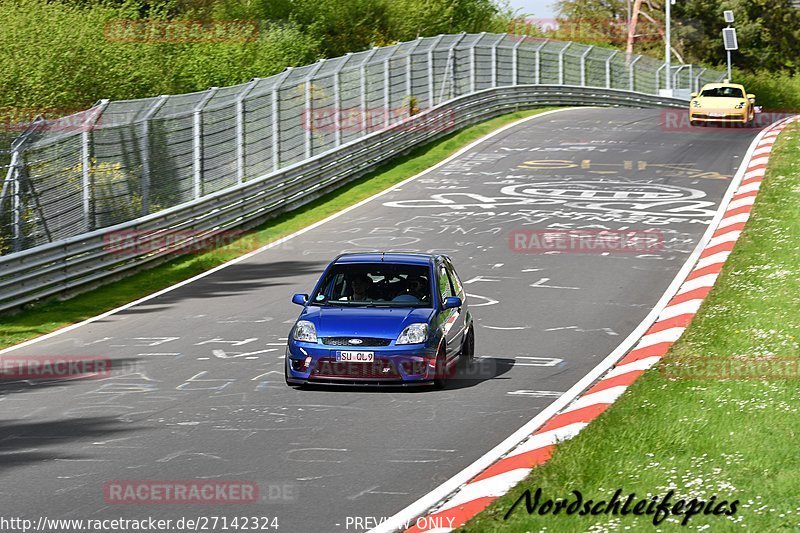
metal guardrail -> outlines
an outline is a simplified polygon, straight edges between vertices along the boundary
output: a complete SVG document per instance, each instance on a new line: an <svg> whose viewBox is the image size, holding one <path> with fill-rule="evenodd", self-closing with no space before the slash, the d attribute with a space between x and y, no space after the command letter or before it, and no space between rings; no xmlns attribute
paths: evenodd
<svg viewBox="0 0 800 533"><path fill-rule="evenodd" d="M151 266L168 259L188 245L197 246L225 230L250 228L273 216L302 205L368 172L397 155L465 127L514 110L543 106L590 105L637 107L686 107L685 100L622 90L563 85L517 85L479 90L449 100L378 131L345 143L338 147L251 180L140 218L46 244L0 258L0 312L49 296L74 294L122 276L136 269ZM129 234L135 237L133 253L126 246L125 239Z"/></svg>

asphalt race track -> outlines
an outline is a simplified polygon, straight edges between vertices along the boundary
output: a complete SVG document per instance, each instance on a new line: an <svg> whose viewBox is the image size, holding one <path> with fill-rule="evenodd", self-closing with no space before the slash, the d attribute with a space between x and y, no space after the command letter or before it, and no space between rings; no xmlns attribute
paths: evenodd
<svg viewBox="0 0 800 533"><path fill-rule="evenodd" d="M661 126L661 110L575 109L537 118L503 132L442 167L283 244L130 309L0 357L32 355L111 357L115 368L109 378L41 383L7 382L0 385L0 504L6 517L91 518L276 517L282 532L362 531L403 508L477 459L566 391L634 329L661 296L702 235L756 131L703 128L669 131ZM452 256L466 288L476 323L477 363L442 390L291 389L283 383L284 341L300 308L290 303L292 293L309 292L322 269L338 252L374 250L444 252ZM207 505L119 504L104 497L104 486L115 480L196 480L247 480L260 486L260 503ZM537 235L534 230L578 229L644 231L660 237L652 248L635 252L570 250L514 249L514 234Z"/></svg>

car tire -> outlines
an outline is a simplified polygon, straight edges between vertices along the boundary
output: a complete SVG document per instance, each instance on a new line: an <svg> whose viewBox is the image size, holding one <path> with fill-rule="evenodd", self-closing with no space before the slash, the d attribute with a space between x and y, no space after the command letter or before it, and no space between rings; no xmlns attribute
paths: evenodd
<svg viewBox="0 0 800 533"><path fill-rule="evenodd" d="M694 120L690 120L690 126L695 127L699 126L699 122Z"/></svg>
<svg viewBox="0 0 800 533"><path fill-rule="evenodd" d="M439 349L436 359L436 365L434 373L434 378L433 382L436 389L443 389L446 385L448 375L448 371L446 365L446 351L443 344Z"/></svg>

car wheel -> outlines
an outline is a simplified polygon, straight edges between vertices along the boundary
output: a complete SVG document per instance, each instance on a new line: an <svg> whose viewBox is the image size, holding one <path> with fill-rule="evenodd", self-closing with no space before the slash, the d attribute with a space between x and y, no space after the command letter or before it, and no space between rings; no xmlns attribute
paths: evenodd
<svg viewBox="0 0 800 533"><path fill-rule="evenodd" d="M448 371L446 365L446 354L445 347L441 346L436 358L436 364L433 383L436 388L441 389L445 387L448 376Z"/></svg>
<svg viewBox="0 0 800 533"><path fill-rule="evenodd" d="M690 126L695 127L697 127L699 125L698 121L692 120L690 120Z"/></svg>

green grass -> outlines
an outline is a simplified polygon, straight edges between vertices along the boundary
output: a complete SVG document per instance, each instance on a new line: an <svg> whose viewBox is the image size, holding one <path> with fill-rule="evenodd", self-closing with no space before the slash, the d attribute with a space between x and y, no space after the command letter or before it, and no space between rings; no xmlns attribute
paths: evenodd
<svg viewBox="0 0 800 533"><path fill-rule="evenodd" d="M544 531L680 530L679 518L671 517L655 528L651 516L577 516L528 514L523 501L506 521L503 517L524 490L542 487L543 500L570 497L573 489L596 501L610 498L617 488L643 499L675 490L675 497L740 501L734 516L695 515L688 522L688 529L719 531L800 531L800 454L797 449L800 430L800 371L795 367L793 380L674 379L675 372L666 372L682 358L701 358L740 357L749 362L777 357L800 357L800 128L795 126L781 134L752 216L714 288L696 318L659 367L649 370L612 406L577 437L558 446L551 460L533 471L529 477L463 527L464 531Z"/></svg>
<svg viewBox="0 0 800 533"><path fill-rule="evenodd" d="M303 207L270 220L229 245L200 254L182 256L153 268L63 301L46 301L32 306L15 315L0 315L0 348L10 346L104 312L196 275L241 255L294 232L375 194L438 163L467 144L502 126L525 117L544 112L550 107L507 114L468 128L415 150L386 164L375 171L338 189Z"/></svg>

